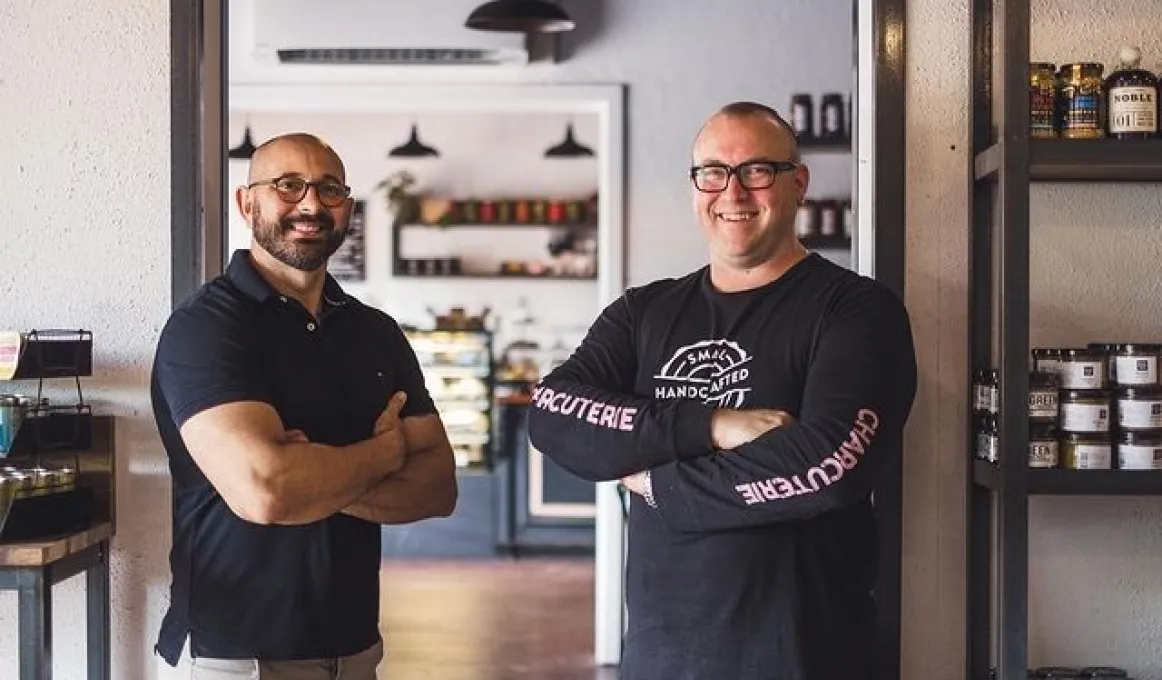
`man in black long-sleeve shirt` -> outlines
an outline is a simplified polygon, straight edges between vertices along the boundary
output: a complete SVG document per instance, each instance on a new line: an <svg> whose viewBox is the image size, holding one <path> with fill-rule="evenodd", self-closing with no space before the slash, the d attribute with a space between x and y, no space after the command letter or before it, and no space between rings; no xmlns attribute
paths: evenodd
<svg viewBox="0 0 1162 680"><path fill-rule="evenodd" d="M630 513L627 576L628 628L621 670L621 680L853 680L872 678L876 612L872 597L878 544L870 497L883 463L900 455L903 429L914 398L917 374L909 321L901 301L884 286L809 253L794 236L794 216L808 188L808 170L799 160L794 135L774 110L742 101L725 107L708 120L695 141L691 174L695 210L710 247L710 265L687 276L634 288L605 309L575 353L538 385L529 419L533 445L573 473L593 481L621 479L634 494Z"/></svg>

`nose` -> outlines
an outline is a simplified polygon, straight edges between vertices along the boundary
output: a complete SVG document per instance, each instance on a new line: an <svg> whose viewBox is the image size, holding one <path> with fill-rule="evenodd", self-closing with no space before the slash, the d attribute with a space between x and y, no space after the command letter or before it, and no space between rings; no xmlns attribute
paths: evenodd
<svg viewBox="0 0 1162 680"><path fill-rule="evenodd" d="M296 206L297 210L301 213L310 214L315 214L319 212L322 206L319 200L316 185L308 185L305 193Z"/></svg>
<svg viewBox="0 0 1162 680"><path fill-rule="evenodd" d="M747 196L749 192L742 184L741 180L737 173L733 173L730 177L726 187L721 194L732 198L739 198Z"/></svg>

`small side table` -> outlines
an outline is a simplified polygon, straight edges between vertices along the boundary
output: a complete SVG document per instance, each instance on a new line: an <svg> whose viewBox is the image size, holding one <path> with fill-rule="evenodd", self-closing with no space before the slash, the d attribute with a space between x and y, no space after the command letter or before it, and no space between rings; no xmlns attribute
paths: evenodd
<svg viewBox="0 0 1162 680"><path fill-rule="evenodd" d="M82 572L86 573L87 676L89 680L110 680L110 632L109 541L112 534L110 523L103 523L77 533L34 541L0 544L0 589L18 591L19 623L19 680L52 680L52 586Z"/></svg>

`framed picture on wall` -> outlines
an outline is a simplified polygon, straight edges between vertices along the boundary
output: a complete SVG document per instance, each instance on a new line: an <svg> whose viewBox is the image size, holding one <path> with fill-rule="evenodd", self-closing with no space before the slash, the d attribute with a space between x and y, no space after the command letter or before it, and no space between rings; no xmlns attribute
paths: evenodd
<svg viewBox="0 0 1162 680"><path fill-rule="evenodd" d="M344 242L331 258L328 265L328 270L338 281L364 281L366 276L365 263L364 230L365 206L365 200L356 200L350 218L347 236Z"/></svg>

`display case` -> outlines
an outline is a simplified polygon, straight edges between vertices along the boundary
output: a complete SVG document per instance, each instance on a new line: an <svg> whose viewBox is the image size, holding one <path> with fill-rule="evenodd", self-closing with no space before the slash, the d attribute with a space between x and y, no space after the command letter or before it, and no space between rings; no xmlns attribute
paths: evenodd
<svg viewBox="0 0 1162 680"><path fill-rule="evenodd" d="M459 468L491 470L492 394L492 334L485 330L457 331L435 330L408 330L407 335L424 373L427 387L445 427Z"/></svg>

